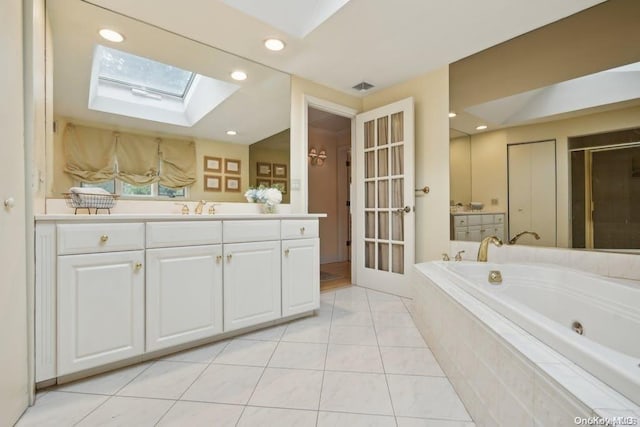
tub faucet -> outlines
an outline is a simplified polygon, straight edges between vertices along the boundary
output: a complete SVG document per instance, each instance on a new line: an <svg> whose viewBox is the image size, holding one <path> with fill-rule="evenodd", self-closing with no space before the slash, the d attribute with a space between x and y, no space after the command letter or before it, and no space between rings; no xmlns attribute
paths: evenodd
<svg viewBox="0 0 640 427"><path fill-rule="evenodd" d="M477 262L487 262L489 243L491 243L498 247L502 246L502 241L496 236L490 236L483 239L480 244L477 257Z"/></svg>
<svg viewBox="0 0 640 427"><path fill-rule="evenodd" d="M524 231L519 233L511 239L510 239L508 243L510 245L515 245L519 238L526 234L530 234L531 235L537 240L541 239L540 238L539 234L535 232L528 231Z"/></svg>
<svg viewBox="0 0 640 427"><path fill-rule="evenodd" d="M200 200L195 208L194 213L197 214L202 214L204 206L206 205L207 201L203 200Z"/></svg>

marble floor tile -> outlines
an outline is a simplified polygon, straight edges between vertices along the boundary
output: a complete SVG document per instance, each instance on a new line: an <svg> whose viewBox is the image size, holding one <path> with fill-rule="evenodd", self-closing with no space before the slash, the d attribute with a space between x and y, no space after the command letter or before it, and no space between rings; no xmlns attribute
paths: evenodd
<svg viewBox="0 0 640 427"><path fill-rule="evenodd" d="M251 396L264 370L260 367L225 365L219 365L214 363L210 365L182 396L182 400L207 402L237 404L246 404Z"/></svg>
<svg viewBox="0 0 640 427"><path fill-rule="evenodd" d="M375 331L373 327L361 326L332 326L330 330L329 343L334 344L364 345L371 346L377 346L378 344Z"/></svg>
<svg viewBox="0 0 640 427"><path fill-rule="evenodd" d="M333 311L332 326L358 326L373 327L373 320L370 312L358 312L346 311L337 309Z"/></svg>
<svg viewBox="0 0 640 427"><path fill-rule="evenodd" d="M118 396L140 397L170 399L178 399L205 369L206 365L202 364L198 364L163 361L157 361L124 387L118 392Z"/></svg>
<svg viewBox="0 0 640 427"><path fill-rule="evenodd" d="M70 426L74 425L107 400L108 396L86 394L70 393L53 391L45 394L38 398L35 406L28 408L16 425L18 427L49 427Z"/></svg>
<svg viewBox="0 0 640 427"><path fill-rule="evenodd" d="M403 302L399 299L395 300L381 300L373 299L369 301L372 312L385 312L404 313L408 313L406 307Z"/></svg>
<svg viewBox="0 0 640 427"><path fill-rule="evenodd" d="M392 374L423 375L426 376L439 376L444 377L445 375L434 356L428 348L387 347L380 347L385 372Z"/></svg>
<svg viewBox="0 0 640 427"><path fill-rule="evenodd" d="M317 413L316 411L270 408L263 408L247 406L236 427L265 427L269 426L286 427L313 427L316 425Z"/></svg>
<svg viewBox="0 0 640 427"><path fill-rule="evenodd" d="M376 328L380 328L415 327L415 324L409 313L403 312L373 312L372 315L373 321Z"/></svg>
<svg viewBox="0 0 640 427"><path fill-rule="evenodd" d="M228 345L229 341L222 341L204 345L167 356L160 360L179 362L198 363L209 363Z"/></svg>
<svg viewBox="0 0 640 427"><path fill-rule="evenodd" d="M175 402L171 400L138 398L114 396L90 414L76 425L82 427L111 426L123 426L150 427L155 425Z"/></svg>
<svg viewBox="0 0 640 427"><path fill-rule="evenodd" d="M113 395L139 375L150 366L154 362L148 362L120 369L91 377L56 387L55 390L60 391L78 392L83 393Z"/></svg>
<svg viewBox="0 0 640 427"><path fill-rule="evenodd" d="M281 340L287 342L325 343L328 343L330 328L330 323L313 324L297 323L289 324Z"/></svg>
<svg viewBox="0 0 640 427"><path fill-rule="evenodd" d="M329 344L325 369L333 371L346 371L357 372L380 373L384 372L382 361L379 353L376 347L352 345L347 345Z"/></svg>
<svg viewBox="0 0 640 427"><path fill-rule="evenodd" d="M220 354L213 360L218 364L228 364L254 366L266 366L274 351L277 345L277 342L267 341L241 340L234 340L228 344Z"/></svg>
<svg viewBox="0 0 640 427"><path fill-rule="evenodd" d="M404 417L397 417L397 426L400 427L475 427L475 424L472 422L431 419L410 418Z"/></svg>
<svg viewBox="0 0 640 427"><path fill-rule="evenodd" d="M378 374L339 372L325 371L320 406L320 410L366 414L393 415L393 410L386 381L384 375Z"/></svg>
<svg viewBox="0 0 640 427"><path fill-rule="evenodd" d="M283 334L286 328L286 325L279 325L251 332L239 336L235 339L243 339L265 341L279 341Z"/></svg>
<svg viewBox="0 0 640 427"><path fill-rule="evenodd" d="M323 370L324 368L327 349L327 344L309 343L285 342L280 342L269 362L269 367L280 368L304 369Z"/></svg>
<svg viewBox="0 0 640 427"><path fill-rule="evenodd" d="M378 340L378 344L381 346L396 347L427 347L426 343L417 328L414 325L413 327L399 328L376 328L376 332Z"/></svg>
<svg viewBox="0 0 640 427"><path fill-rule="evenodd" d="M318 427L334 427L338 426L361 427L396 427L395 417L391 416L371 415L331 412L325 412L321 411L318 416Z"/></svg>
<svg viewBox="0 0 640 427"><path fill-rule="evenodd" d="M215 427L234 427L242 414L244 407L239 405L228 405L209 403L179 401L167 412L157 425L159 427L210 427L215 425Z"/></svg>
<svg viewBox="0 0 640 427"><path fill-rule="evenodd" d="M447 378L397 375L386 375L396 416L427 418L448 419L462 421L472 421L468 413Z"/></svg>
<svg viewBox="0 0 640 427"><path fill-rule="evenodd" d="M319 405L323 374L321 371L273 368L267 368L261 378L249 402L250 405L268 407L273 407L293 409L304 409L317 410Z"/></svg>

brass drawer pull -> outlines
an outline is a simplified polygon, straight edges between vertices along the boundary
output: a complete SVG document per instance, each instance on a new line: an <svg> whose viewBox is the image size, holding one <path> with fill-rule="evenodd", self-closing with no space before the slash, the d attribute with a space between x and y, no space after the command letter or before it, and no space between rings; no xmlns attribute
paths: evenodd
<svg viewBox="0 0 640 427"><path fill-rule="evenodd" d="M300 230L300 234L304 235L305 231L305 227L301 227Z"/></svg>
<svg viewBox="0 0 640 427"><path fill-rule="evenodd" d="M100 237L100 241L103 243L106 243L108 241L109 237L109 236L105 234Z"/></svg>

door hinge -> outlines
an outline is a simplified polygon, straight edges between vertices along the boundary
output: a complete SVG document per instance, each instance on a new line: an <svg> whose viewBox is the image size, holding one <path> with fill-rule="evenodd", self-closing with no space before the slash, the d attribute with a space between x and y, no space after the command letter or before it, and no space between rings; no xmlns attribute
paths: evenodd
<svg viewBox="0 0 640 427"><path fill-rule="evenodd" d="M346 246L351 246L351 241L349 240L346 241Z"/></svg>
<svg viewBox="0 0 640 427"><path fill-rule="evenodd" d="M351 162L350 161L346 161L345 164L346 167L350 167Z"/></svg>
<svg viewBox="0 0 640 427"><path fill-rule="evenodd" d="M346 202L346 206L349 207L350 207L350 202L348 199Z"/></svg>

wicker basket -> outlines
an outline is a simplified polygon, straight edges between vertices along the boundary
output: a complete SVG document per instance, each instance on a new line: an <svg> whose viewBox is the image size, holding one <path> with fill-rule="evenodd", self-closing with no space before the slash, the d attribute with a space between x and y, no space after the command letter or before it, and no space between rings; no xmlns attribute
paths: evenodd
<svg viewBox="0 0 640 427"><path fill-rule="evenodd" d="M91 214L91 209L95 209L96 215L100 209L106 209L110 215L110 209L114 207L119 196L115 194L104 194L82 193L63 193L67 206L74 209L74 213L77 214L78 209L87 209L88 213Z"/></svg>

